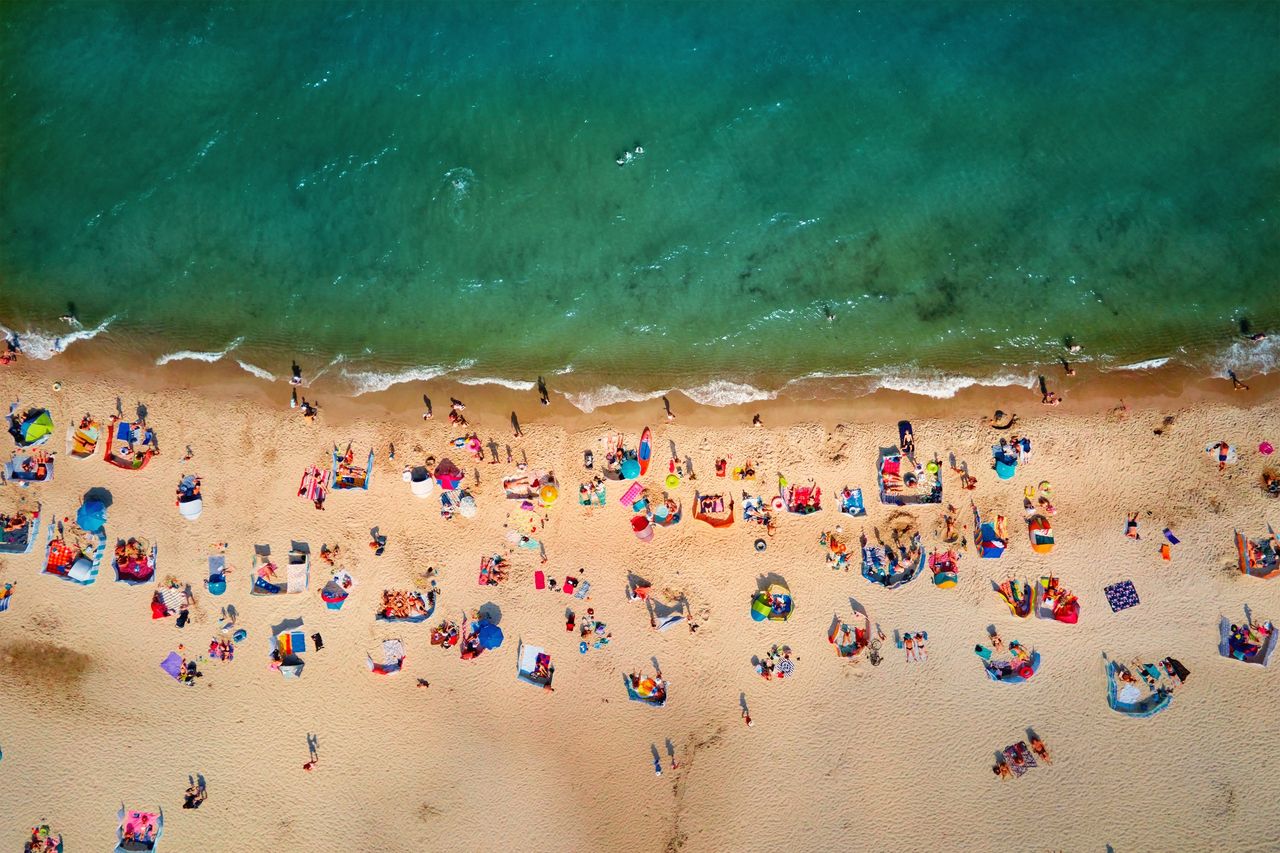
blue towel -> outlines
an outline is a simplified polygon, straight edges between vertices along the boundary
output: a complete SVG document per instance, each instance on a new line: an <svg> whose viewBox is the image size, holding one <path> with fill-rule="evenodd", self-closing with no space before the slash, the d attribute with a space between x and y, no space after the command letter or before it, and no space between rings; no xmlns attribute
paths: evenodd
<svg viewBox="0 0 1280 853"><path fill-rule="evenodd" d="M277 594L281 592L281 588L279 585L271 583L260 577L255 579L254 586L259 589L272 594Z"/></svg>

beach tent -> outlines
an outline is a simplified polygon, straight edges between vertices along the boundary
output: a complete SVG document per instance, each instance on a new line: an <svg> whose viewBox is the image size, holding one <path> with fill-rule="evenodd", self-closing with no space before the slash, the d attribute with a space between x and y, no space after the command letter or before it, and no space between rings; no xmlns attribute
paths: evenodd
<svg viewBox="0 0 1280 853"><path fill-rule="evenodd" d="M753 621L788 621L793 614L794 604L790 591L785 585L778 583L771 583L766 589L758 591L753 597L750 611Z"/></svg>
<svg viewBox="0 0 1280 853"><path fill-rule="evenodd" d="M851 516L857 517L866 515L866 511L862 492L861 488L855 488L845 487L840 494L840 511Z"/></svg>
<svg viewBox="0 0 1280 853"><path fill-rule="evenodd" d="M1172 692L1162 686L1144 697L1140 688L1134 684L1126 684L1121 686L1118 677L1118 664L1108 659L1104 653L1103 657L1107 678L1107 697L1109 708L1130 717L1143 718L1153 716L1168 707L1172 700Z"/></svg>
<svg viewBox="0 0 1280 853"><path fill-rule="evenodd" d="M200 479L192 475L185 475L180 481L177 491L178 498L177 502L179 510L181 516L189 520L195 520L201 515L203 507Z"/></svg>
<svg viewBox="0 0 1280 853"><path fill-rule="evenodd" d="M1259 624L1232 625L1224 616L1220 621L1220 631L1221 637L1219 651L1222 656L1238 661L1268 667L1277 646L1278 633L1275 624L1269 621Z"/></svg>
<svg viewBox="0 0 1280 853"><path fill-rule="evenodd" d="M10 482L15 482L25 487L33 483L47 482L53 478L55 460L53 456L42 451L38 451L33 454L27 455L20 455L16 451L4 466L3 473L3 479Z"/></svg>
<svg viewBox="0 0 1280 853"><path fill-rule="evenodd" d="M1051 524L1046 516L1038 514L1030 517L1028 524L1029 535L1033 552L1043 554L1051 553L1055 543Z"/></svg>
<svg viewBox="0 0 1280 853"><path fill-rule="evenodd" d="M441 489L450 491L458 489L464 474L454 462L447 457L441 459L436 466L434 473L435 480Z"/></svg>
<svg viewBox="0 0 1280 853"><path fill-rule="evenodd" d="M137 585L148 581L155 575L158 549L156 545L141 537L131 537L127 540L117 539L114 558L112 564L116 574L116 581L132 585Z"/></svg>
<svg viewBox="0 0 1280 853"><path fill-rule="evenodd" d="M1251 540L1239 532L1235 531L1235 540L1238 553L1238 564L1242 573L1255 578L1268 579L1280 576L1280 541L1269 524L1268 529L1269 537Z"/></svg>
<svg viewBox="0 0 1280 853"><path fill-rule="evenodd" d="M929 566L933 575L933 584L940 588L954 588L958 581L958 555L950 550L941 554L935 553L929 556Z"/></svg>
<svg viewBox="0 0 1280 853"><path fill-rule="evenodd" d="M430 495L434 487L434 483L431 472L424 466L416 466L404 472L404 479L410 484L411 492L415 497L425 498Z"/></svg>
<svg viewBox="0 0 1280 853"><path fill-rule="evenodd" d="M19 447L25 448L38 446L48 441L55 430L50 412L46 409L31 409L21 416L14 414L10 414L10 433Z"/></svg>
<svg viewBox="0 0 1280 853"><path fill-rule="evenodd" d="M66 452L71 458L82 459L90 458L94 455L101 433L99 422L87 415L77 424L68 424L66 439Z"/></svg>
<svg viewBox="0 0 1280 853"><path fill-rule="evenodd" d="M146 812L126 809L122 802L118 815L117 843L114 853L144 853L156 850L160 838L163 832L164 823L163 810L159 809L155 812Z"/></svg>
<svg viewBox="0 0 1280 853"><path fill-rule="evenodd" d="M88 531L67 520L49 525L44 572L86 586L92 584L96 579L106 548L106 536L101 532Z"/></svg>
<svg viewBox="0 0 1280 853"><path fill-rule="evenodd" d="M910 460L906 459L898 447L880 447L877 467L877 479L881 503L897 505L940 503L942 498L941 466L935 461L931 461L918 470Z"/></svg>
<svg viewBox="0 0 1280 853"><path fill-rule="evenodd" d="M340 453L335 445L332 454L332 480L331 487L335 490L368 490L371 481L375 457L373 447L369 451L365 467L354 466L349 444L345 453Z"/></svg>
<svg viewBox="0 0 1280 853"><path fill-rule="evenodd" d="M270 559L271 549L266 545L255 545L250 594L256 595L298 594L305 591L309 583L309 547L307 543L292 541L283 579L278 575L279 569Z"/></svg>
<svg viewBox="0 0 1280 853"><path fill-rule="evenodd" d="M1015 578L998 585L992 583L995 590L1009 608L1012 615L1021 618L1027 618L1033 609L1035 597L1035 588L1029 583L1023 580Z"/></svg>
<svg viewBox="0 0 1280 853"><path fill-rule="evenodd" d="M693 517L704 522L713 527L720 528L730 526L734 523L735 504L731 495L727 500L723 495L701 495L695 491Z"/></svg>
<svg viewBox="0 0 1280 853"><path fill-rule="evenodd" d="M208 574L205 584L209 593L216 596L224 594L226 590L226 574L225 555L209 555L208 560Z"/></svg>
<svg viewBox="0 0 1280 853"><path fill-rule="evenodd" d="M39 501L31 508L19 501L17 507L3 515L5 522L0 533L0 554L19 555L31 552L39 532L41 518Z"/></svg>
<svg viewBox="0 0 1280 853"><path fill-rule="evenodd" d="M146 466L157 451L157 440L154 432L141 421L130 423L115 415L109 425L103 460L114 466L130 470L140 470ZM136 449L136 444L142 444L143 450Z"/></svg>
<svg viewBox="0 0 1280 853"><path fill-rule="evenodd" d="M320 596L329 610L340 610L350 596L350 589L354 587L355 581L352 575L344 570L338 570L325 585L321 590Z"/></svg>
<svg viewBox="0 0 1280 853"><path fill-rule="evenodd" d="M1038 618L1055 620L1068 624L1077 624L1080 612L1080 604L1077 597L1056 584L1056 580L1050 577L1041 577L1036 585L1037 597L1036 614ZM1050 594L1051 584L1057 588L1056 594Z"/></svg>
<svg viewBox="0 0 1280 853"><path fill-rule="evenodd" d="M900 561L882 547L863 544L862 549L862 576L870 582L891 589L905 585L921 574L929 557L920 545L920 536L918 532L913 538L912 548L918 552L918 557L907 561Z"/></svg>
<svg viewBox="0 0 1280 853"><path fill-rule="evenodd" d="M518 680L534 686L546 688L551 685L554 675L554 668L551 664L551 658L544 648L525 644L521 641L518 645L518 659L517 676Z"/></svg>
<svg viewBox="0 0 1280 853"><path fill-rule="evenodd" d="M300 678L305 664L300 655L307 652L307 640L303 621L299 618L285 620L272 628L272 639L273 657L278 659L280 674L287 679Z"/></svg>
<svg viewBox="0 0 1280 853"><path fill-rule="evenodd" d="M367 666L373 673L383 675L395 674L401 671L406 655L403 641L399 639L390 639L382 641L380 654L381 662L375 661L372 655L367 655Z"/></svg>

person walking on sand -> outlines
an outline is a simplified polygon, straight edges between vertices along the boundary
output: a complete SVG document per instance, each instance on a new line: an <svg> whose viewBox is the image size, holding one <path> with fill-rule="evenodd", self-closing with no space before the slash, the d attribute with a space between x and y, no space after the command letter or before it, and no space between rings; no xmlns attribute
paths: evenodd
<svg viewBox="0 0 1280 853"><path fill-rule="evenodd" d="M549 405L549 393L544 378L539 375L537 382L537 387L542 405Z"/></svg>
<svg viewBox="0 0 1280 853"><path fill-rule="evenodd" d="M1228 371L1228 376L1232 383L1233 390L1242 391L1249 391L1249 386L1239 380L1236 374L1233 370Z"/></svg>
<svg viewBox="0 0 1280 853"><path fill-rule="evenodd" d="M423 399L425 410L423 414L423 420L430 420L433 416L432 406L430 398L425 393L422 399Z"/></svg>
<svg viewBox="0 0 1280 853"><path fill-rule="evenodd" d="M675 420L675 416L672 410L668 397L664 395L662 399L667 420L671 421Z"/></svg>

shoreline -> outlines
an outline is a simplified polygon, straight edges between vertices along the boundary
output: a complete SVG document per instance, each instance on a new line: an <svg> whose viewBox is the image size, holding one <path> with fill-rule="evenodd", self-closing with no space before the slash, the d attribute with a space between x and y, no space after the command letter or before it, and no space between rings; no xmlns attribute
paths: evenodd
<svg viewBox="0 0 1280 853"><path fill-rule="evenodd" d="M1035 387L1020 384L998 385L972 384L943 397L881 387L865 392L866 377L818 377L794 380L764 399L721 405L698 403L681 389L665 393L678 423L702 426L748 425L758 412L767 426L819 423L829 427L843 421L955 417L959 412L982 418L998 409L1024 417L1056 411L1081 415L1109 411L1124 403L1132 410L1174 409L1205 402L1248 408L1280 397L1280 373L1245 377L1249 391L1235 391L1227 379L1207 376L1179 363L1138 370L1100 370L1084 362L1073 363L1077 375L1067 376L1058 363L1045 367L1047 386L1064 398L1060 406L1044 406ZM196 389L223 399L250 400L270 408L287 407L292 389L321 403L321 420L342 424L379 418L421 420L424 392L431 397L435 418L447 420L450 396L467 402L468 410L507 419L514 410L523 425L550 420L571 430L610 420L640 420L656 424L666 421L662 392L649 392L645 399L610 402L585 411L572 401L575 392L558 389L555 376L548 378L550 405L540 405L534 379L527 380L529 390L511 388L498 382L462 382L447 373L427 380L400 382L382 390L355 394L323 374L313 386L304 367L304 385L289 386L287 367L273 372L273 381L253 374L232 360L177 359L132 370L103 356L110 348L103 342L87 341L45 360L25 358L3 369L64 398L74 396L78 388L101 382L153 392ZM62 382L62 392L51 391L54 381Z"/></svg>

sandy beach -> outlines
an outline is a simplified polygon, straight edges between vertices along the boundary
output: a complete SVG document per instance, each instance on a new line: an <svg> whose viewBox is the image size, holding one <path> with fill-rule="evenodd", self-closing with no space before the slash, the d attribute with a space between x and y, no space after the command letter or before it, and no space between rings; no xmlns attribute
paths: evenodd
<svg viewBox="0 0 1280 853"><path fill-rule="evenodd" d="M135 376L72 370L61 359L0 369L2 399L51 409L55 478L28 488L3 486L4 505L39 501L44 524L73 515L90 488L109 491L107 537L144 536L158 546L158 573L195 589L188 625L151 617L152 584L115 583L108 553L95 583L85 587L42 573L45 525L31 554L0 557L0 583L15 583L10 607L0 617L0 791L4 843L16 847L29 827L48 821L73 851L112 849L119 806L165 811L160 850L691 850L1274 850L1280 848L1280 730L1273 710L1280 674L1219 655L1219 619L1280 620L1280 581L1241 576L1232 531L1259 537L1280 521L1280 504L1262 491L1260 442L1280 440L1280 402L1267 382L1234 396L1218 381L1122 390L1129 410L1115 412L1115 389L1068 391L1065 405L1047 408L1026 388L963 395L945 402L891 394L854 402L703 409L673 397L677 420L666 423L660 400L577 414L557 396L544 408L534 394L427 385L349 400L325 397L314 424L287 407L288 387L179 364ZM586 449L602 464L607 434L621 431L632 448L646 424L654 430L653 466L642 482L660 494L672 452L693 472L671 491L685 517L644 543L633 534L620 483L609 482L607 506L587 509L575 501ZM925 549L942 548L945 506L954 504L966 539L955 588L936 588L926 575L894 590L861 577L856 538L913 518ZM139 472L67 457L62 442L67 423L88 411L105 421L118 401L127 416L142 402L162 452ZM772 537L752 523L714 529L691 517L695 492L776 495L778 476L822 487L825 507L812 515L781 514ZM876 499L877 449L897 443L897 419L912 418L918 458L942 462L943 504L895 508ZM1109 709L1103 655L1124 663L1176 658L1191 672L1163 713L1137 720ZM505 534L522 517L501 486L519 462L556 472L562 492L535 533L547 553L512 547ZM1079 624L1014 617L992 583L1051 574L1080 597ZM347 446L376 458L369 491L331 492L322 512L296 495L303 470ZM479 508L474 517L443 518L437 493L419 501L400 474L430 456L455 459ZM249 596L255 544L282 555L293 539L311 546L310 588L298 595ZM481 608L494 616L506 640L472 661L429 644L433 625ZM188 688L158 666L179 645L203 655L231 605L247 635L231 661L200 661L201 678ZM1042 666L1026 684L993 683L973 647L988 642L988 627L1041 653ZM421 624L374 621L382 589L411 589L428 566L437 569L435 618ZM324 637L296 681L270 668L271 626L294 617ZM827 636L834 616L851 623L858 608L886 635L880 664L838 658ZM982 421L997 406L1015 413L1034 450L1009 481L996 478L990 446L1005 436ZM1023 518L1024 488L1051 482L1055 549L1033 554ZM995 754L1033 729L1053 756L1018 779L993 776ZM466 400L465 414L484 445L496 441L499 464L475 463L451 441L465 433L446 422L450 394ZM652 629L644 604L627 599L628 578L648 581L654 600L687 602L688 619L663 632ZM752 621L749 603L764 579L785 579L795 605L790 621ZM358 581L342 610L328 610L318 593L333 570L318 559L322 544L341 546L337 563ZM1003 513L1010 529L1003 558L981 560L975 551L971 499L986 520ZM555 668L553 693L516 680L519 642L545 647ZM670 687L665 708L628 701L624 675L659 666ZM202 476L205 512L193 522L178 516L173 489L190 472ZM370 673L365 656L393 637L406 644L404 671L387 677ZM583 618L591 607L611 641L580 654L578 631L565 631L566 608ZM201 586L215 543L227 543L228 592L214 597ZM775 644L790 646L794 673L764 680L752 665ZM537 571L590 582L586 599L534 587ZM819 536L838 527L855 552L848 567L833 569ZM896 631L928 631L928 661L910 662L892 640ZM512 565L500 586L476 584L481 558L503 553ZM1141 603L1113 613L1102 589L1130 579ZM868 513L860 519L836 511L840 487L862 487ZM751 459L758 474L750 484L714 476L720 457L733 468ZM1220 471L1203 448L1221 440L1237 448L1239 462ZM199 810L182 809L182 792L199 773L209 793ZM966 492L948 462L952 454L978 478ZM1166 562L1159 552L1166 526L1180 539ZM388 537L382 557L367 547L372 526ZM1137 512L1142 539L1125 537L1125 514ZM415 401L427 391L436 407L428 422ZM524 436L513 438L508 412L516 406ZM314 735L319 761L308 773L308 736Z"/></svg>

